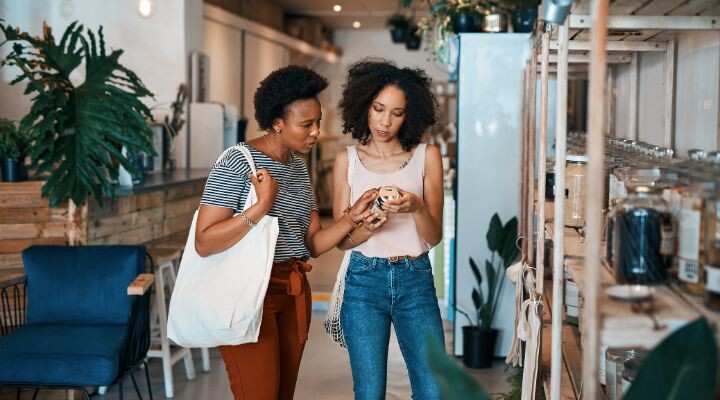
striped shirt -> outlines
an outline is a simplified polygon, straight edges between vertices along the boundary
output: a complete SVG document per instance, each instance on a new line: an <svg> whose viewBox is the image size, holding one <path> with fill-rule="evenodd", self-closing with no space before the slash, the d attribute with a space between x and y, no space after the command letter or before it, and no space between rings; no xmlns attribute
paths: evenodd
<svg viewBox="0 0 720 400"><path fill-rule="evenodd" d="M292 153L292 161L288 164L279 163L250 146L246 146L250 151L257 169L267 168L272 177L278 182L279 193L268 215L278 218L279 233L275 251L274 262L281 262L293 257L307 261L310 255L305 243L305 236L310 224L310 212L318 209L305 162ZM250 168L243 155L237 148L227 152L225 156L216 162L208 177L201 201L201 204L233 209L237 214L242 210L252 185L248 176Z"/></svg>

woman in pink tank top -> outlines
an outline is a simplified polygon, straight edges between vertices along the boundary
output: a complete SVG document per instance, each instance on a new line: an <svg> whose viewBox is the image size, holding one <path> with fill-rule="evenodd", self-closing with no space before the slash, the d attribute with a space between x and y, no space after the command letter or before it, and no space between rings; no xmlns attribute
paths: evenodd
<svg viewBox="0 0 720 400"><path fill-rule="evenodd" d="M442 239L443 173L439 148L420 142L426 129L437 122L437 103L430 90L431 81L423 70L398 67L386 60L366 59L351 66L340 104L344 122L343 132L352 136L359 144L339 153L334 162L334 216L339 219L345 209L367 190L393 185L401 195L399 199L387 201L381 206L388 216L373 215L367 218L361 226L351 231L338 248L352 251L347 271L340 320L349 352L356 399L385 399L388 348L391 325L394 329L407 365L414 399L440 399L440 392L425 360L425 334L445 343L428 250Z"/></svg>

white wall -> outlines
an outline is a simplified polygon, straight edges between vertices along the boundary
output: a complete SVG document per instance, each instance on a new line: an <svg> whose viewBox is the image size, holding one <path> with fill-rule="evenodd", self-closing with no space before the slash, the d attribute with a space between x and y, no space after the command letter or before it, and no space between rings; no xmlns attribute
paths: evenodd
<svg viewBox="0 0 720 400"><path fill-rule="evenodd" d="M688 149L699 148L709 151L719 148L720 126L720 116L718 104L720 96L720 32L683 32L677 36L675 97L674 148L677 156L685 157ZM639 89L638 110L639 114L638 129L639 140L658 145L663 145L665 94L665 53L639 53ZM629 64L614 66L616 112L615 127L618 137L629 137L627 134L629 121L631 68Z"/></svg>
<svg viewBox="0 0 720 400"><path fill-rule="evenodd" d="M679 35L677 45L677 81L675 135L675 143L677 154L685 156L689 148L701 148L707 151L718 149L718 137L720 133L718 109L718 102L720 98L720 44L720 32L690 32Z"/></svg>
<svg viewBox="0 0 720 400"><path fill-rule="evenodd" d="M174 100L178 86L186 80L186 53L202 41L196 28L187 30L186 25L197 26L198 6L202 4L202 0L156 0L154 14L148 19L142 18L136 11L135 1L116 1L78 0L68 1L46 0L32 0L32 3L14 0L0 0L0 16L9 23L33 34L41 34L43 20L52 27L56 40L60 39L66 27L76 19L96 32L100 24L103 28L107 47L126 50L120 58L121 63L135 72L155 95L155 99L147 101L157 119L169 112L169 104ZM1 68L0 76L0 116L17 120L23 117L30 108L31 97L22 95L23 86L10 87L9 83L18 72L10 68ZM180 153L175 156L182 165L184 157L183 131L176 148ZM5 56L10 47L6 45L0 49L0 56Z"/></svg>

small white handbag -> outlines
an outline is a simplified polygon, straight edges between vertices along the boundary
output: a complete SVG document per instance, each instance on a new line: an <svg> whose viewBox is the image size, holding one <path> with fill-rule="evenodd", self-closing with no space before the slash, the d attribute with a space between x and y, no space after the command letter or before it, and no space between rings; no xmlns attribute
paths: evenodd
<svg viewBox="0 0 720 400"><path fill-rule="evenodd" d="M182 347L212 347L257 342L262 318L264 299L269 283L279 229L277 218L266 215L241 240L225 251L205 257L198 256L194 244L198 212L196 211L190 229L170 303L167 330L168 338ZM243 145L237 145L228 149L221 155L220 160L233 148L240 150L244 155L253 173L257 173L251 154ZM252 187L242 210L257 202L256 190Z"/></svg>

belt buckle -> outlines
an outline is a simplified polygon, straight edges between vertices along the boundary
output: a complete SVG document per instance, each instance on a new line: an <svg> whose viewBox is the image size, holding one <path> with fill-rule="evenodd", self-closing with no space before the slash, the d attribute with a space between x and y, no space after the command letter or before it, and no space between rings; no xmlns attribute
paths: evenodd
<svg viewBox="0 0 720 400"><path fill-rule="evenodd" d="M387 258L391 261L389 262L391 262L395 263L399 261L404 257L400 256L392 256Z"/></svg>

